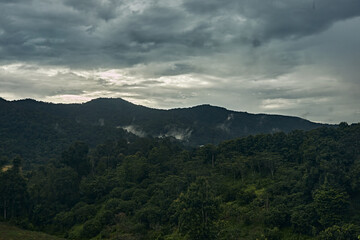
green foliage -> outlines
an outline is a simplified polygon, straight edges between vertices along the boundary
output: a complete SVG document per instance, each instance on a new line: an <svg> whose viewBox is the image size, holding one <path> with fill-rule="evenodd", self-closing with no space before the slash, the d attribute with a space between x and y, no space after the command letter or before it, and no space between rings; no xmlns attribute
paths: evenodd
<svg viewBox="0 0 360 240"><path fill-rule="evenodd" d="M140 222L148 227L154 228L157 225L161 223L161 210L159 207L155 206L148 205L143 208L138 210L135 215L135 218Z"/></svg>
<svg viewBox="0 0 360 240"><path fill-rule="evenodd" d="M271 207L266 211L264 220L266 225L272 228L277 227L284 227L288 225L290 221L289 222L290 218L289 213L287 208L284 204L280 204L275 207Z"/></svg>
<svg viewBox="0 0 360 240"><path fill-rule="evenodd" d="M265 239L270 240L281 240L282 238L282 234L278 227L273 227L275 228L265 229L264 234Z"/></svg>
<svg viewBox="0 0 360 240"><path fill-rule="evenodd" d="M360 234L360 228L358 225L350 224L346 224L341 226L335 225L334 225L326 229L320 233L318 239L321 240L353 240L358 239L358 235Z"/></svg>
<svg viewBox="0 0 360 240"><path fill-rule="evenodd" d="M101 230L103 225L101 223L98 219L94 218L95 219L91 219L86 222L85 223L83 226L82 236L87 239L89 239L99 234Z"/></svg>
<svg viewBox="0 0 360 240"><path fill-rule="evenodd" d="M123 201L120 199L116 198L112 198L108 200L107 200L104 206L104 209L110 211L115 214L116 213L120 212L119 211L120 206Z"/></svg>
<svg viewBox="0 0 360 240"><path fill-rule="evenodd" d="M2 211L2 216L4 220L21 216L28 216L28 210L27 212L29 198L27 190L27 183L20 170L21 166L22 159L18 156L13 159L13 163L12 168L4 172L2 170L0 173L0 208Z"/></svg>
<svg viewBox="0 0 360 240"><path fill-rule="evenodd" d="M137 207L137 205L135 201L131 200L126 201L122 200L119 200L119 202L116 209L115 208L116 213L124 213L130 215L132 215L135 211Z"/></svg>
<svg viewBox="0 0 360 240"><path fill-rule="evenodd" d="M251 190L247 190L243 191L241 190L237 193L236 198L237 202L242 205L246 205L251 203L256 197L256 195L254 191L250 189Z"/></svg>
<svg viewBox="0 0 360 240"><path fill-rule="evenodd" d="M90 170L90 162L87 155L89 150L88 146L85 143L81 142L77 142L70 146L68 150L64 151L62 154L62 162L67 165L74 169L78 174L80 176L84 176L88 174Z"/></svg>
<svg viewBox="0 0 360 240"><path fill-rule="evenodd" d="M174 203L176 210L176 214L178 217L178 223L180 232L184 235L188 235L190 239L214 239L216 233L215 222L219 213L219 202L216 198L207 179L202 177L198 177L195 182L191 184L185 194L181 194L180 196Z"/></svg>
<svg viewBox="0 0 360 240"><path fill-rule="evenodd" d="M65 231L73 226L76 222L76 217L74 213L70 211L71 212L61 212L57 214L54 218L53 222L58 231L62 232Z"/></svg>
<svg viewBox="0 0 360 240"><path fill-rule="evenodd" d="M291 222L293 230L298 233L303 234L311 235L313 233L313 229L317 226L318 217L316 213L316 208L315 210L314 204L308 204L306 205L301 205L294 208L291 215Z"/></svg>
<svg viewBox="0 0 360 240"><path fill-rule="evenodd" d="M345 192L340 190L334 189L328 186L323 186L314 193L314 205L318 215L320 224L324 227L328 227L337 224L341 223L344 217L349 210L349 195Z"/></svg>
<svg viewBox="0 0 360 240"><path fill-rule="evenodd" d="M81 202L74 206L74 207L71 211L74 213L75 217L77 223L83 223L89 219L90 219L95 216L97 211L96 206L87 204L82 202Z"/></svg>
<svg viewBox="0 0 360 240"><path fill-rule="evenodd" d="M32 221L38 225L46 225L50 223L55 215L68 209L79 200L78 174L71 168L62 166L56 167L51 164L44 167L40 167L37 171L31 172L29 181L28 182L28 190L33 206L31 216Z"/></svg>
<svg viewBox="0 0 360 240"><path fill-rule="evenodd" d="M114 213L112 211L106 210L101 210L97 215L97 219L98 219L102 226L111 225L114 221Z"/></svg>
<svg viewBox="0 0 360 240"><path fill-rule="evenodd" d="M233 140L217 145L208 145L194 149L181 147L170 139L142 139L135 142L131 141L110 140L92 149L81 143L75 143L65 151L61 158L49 160L48 164L27 170L21 168L20 161L14 160L13 165L0 172L0 196L1 218L23 226L61 235L71 239L243 239L247 240L258 239L355 239L359 234L360 217L359 193L360 125L343 125L338 128L322 128L308 132L296 131L289 134L281 133L251 136ZM2 216L6 209L6 219Z"/></svg>
<svg viewBox="0 0 360 240"><path fill-rule="evenodd" d="M2 223L0 221L0 240L25 240L23 239L30 240L63 240L65 239L61 238L43 233L41 232L30 231L21 229L17 227L9 225L10 224Z"/></svg>
<svg viewBox="0 0 360 240"><path fill-rule="evenodd" d="M93 176L83 177L80 183L79 190L84 199L88 202L93 202L100 199L104 196L108 194L113 190L115 186L119 185L119 181L116 177L114 172L108 172L108 174L104 174Z"/></svg>

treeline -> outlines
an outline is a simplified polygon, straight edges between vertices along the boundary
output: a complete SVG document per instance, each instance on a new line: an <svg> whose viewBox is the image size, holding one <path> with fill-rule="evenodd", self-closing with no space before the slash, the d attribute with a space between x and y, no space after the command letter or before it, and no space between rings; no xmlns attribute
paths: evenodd
<svg viewBox="0 0 360 240"><path fill-rule="evenodd" d="M153 109L131 103L121 99L97 99L81 104L58 104L39 102L29 99L14 101L7 101L0 98L0 156L7 156L12 158L18 154L24 159L23 164L23 169L30 169L33 164L43 165L51 158L56 158L71 144L76 141L85 141L92 149L109 139L134 139L136 135L149 137L166 136L171 136L190 146L197 146L206 143L219 143L225 140L261 133L271 133L275 131L289 132L295 129L310 130L324 125L311 122L301 118L285 116L247 113L230 111L223 108L207 105L181 109L163 110Z"/></svg>
<svg viewBox="0 0 360 240"><path fill-rule="evenodd" d="M8 221L26 228L43 231L71 239L265 239L308 239L335 240L358 239L360 232L360 125L341 123L338 128L321 128L307 132L298 131L251 136L225 142L217 146L207 145L192 149L185 148L170 139L137 139L131 142L125 140L109 141L92 149L82 142L74 143L56 159L50 159L46 165L27 171L21 169L21 158L17 157L10 161L3 157L0 162L2 170L0 174L0 199L1 221Z"/></svg>

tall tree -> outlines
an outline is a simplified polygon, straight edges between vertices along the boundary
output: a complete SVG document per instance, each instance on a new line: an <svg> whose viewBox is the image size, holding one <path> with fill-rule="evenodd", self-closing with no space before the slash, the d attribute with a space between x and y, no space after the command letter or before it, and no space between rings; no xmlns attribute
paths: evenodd
<svg viewBox="0 0 360 240"><path fill-rule="evenodd" d="M64 151L62 154L62 162L74 169L78 174L80 178L81 177L84 176L88 174L90 170L90 162L88 156L89 149L87 145L88 144L86 144L82 142L75 142L74 144L70 146L68 150Z"/></svg>
<svg viewBox="0 0 360 240"><path fill-rule="evenodd" d="M0 205L3 211L3 217L5 220L12 217L18 217L27 214L27 201L28 203L27 185L26 181L21 173L21 165L22 161L21 157L17 156L13 160L12 168L4 172L0 172Z"/></svg>
<svg viewBox="0 0 360 240"><path fill-rule="evenodd" d="M350 204L349 201L349 195L344 191L339 190L333 188L329 186L323 186L315 192L314 197L314 202L316 210L319 216L319 220L320 224L324 227L329 227L335 224L339 225L345 215L349 209Z"/></svg>
<svg viewBox="0 0 360 240"><path fill-rule="evenodd" d="M210 185L208 181L205 177L199 177L195 182L191 184L185 194L181 194L179 198L174 202L176 209L176 213L178 217L178 223L179 229L182 234L187 235L191 239L201 240L216 239L215 222L219 212L219 203L211 189Z"/></svg>

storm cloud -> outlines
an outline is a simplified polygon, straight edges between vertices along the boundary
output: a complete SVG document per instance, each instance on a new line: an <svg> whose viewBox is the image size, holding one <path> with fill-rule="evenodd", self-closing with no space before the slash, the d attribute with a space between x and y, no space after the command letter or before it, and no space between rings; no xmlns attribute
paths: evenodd
<svg viewBox="0 0 360 240"><path fill-rule="evenodd" d="M314 121L331 122L359 122L360 83L358 67L360 60L360 1L356 0L204 0L119 0L48 0L24 0L10 1L0 0L0 96L9 99L30 97L40 100L56 102L79 102L98 97L122 97L130 101L153 107L167 108L209 103L241 111L275 113L302 116Z"/></svg>

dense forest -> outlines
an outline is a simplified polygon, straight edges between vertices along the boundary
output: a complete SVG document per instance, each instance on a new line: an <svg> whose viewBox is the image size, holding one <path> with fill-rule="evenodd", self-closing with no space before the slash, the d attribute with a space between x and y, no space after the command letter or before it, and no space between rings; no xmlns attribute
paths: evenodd
<svg viewBox="0 0 360 240"><path fill-rule="evenodd" d="M217 144L223 141L253 134L280 132L289 132L296 129L303 130L310 130L324 125L296 117L238 112L228 110L224 108L207 105L203 105L190 108L163 110L149 108L131 103L119 98L109 99L97 99L81 104L57 104L41 102L29 99L14 101L7 101L0 98L0 154L12 158L19 154L24 160L23 167L28 169L32 164L43 164L50 158L56 158L71 144L76 141L86 142L91 149L111 139L126 139L130 141L135 137L146 137L150 138L169 137L177 140L188 146L197 146L209 143Z"/></svg>
<svg viewBox="0 0 360 240"><path fill-rule="evenodd" d="M95 147L90 147L88 142L74 142L56 157L47 160L45 164L28 169L22 169L22 156L1 156L0 191L1 220L27 229L41 231L69 239L225 239L297 239L348 240L357 239L360 234L360 124L341 123L338 127L323 127L308 131L279 132L249 136L223 142L217 145L209 144L197 147L184 146L171 138L135 138L131 140L121 138L105 141Z"/></svg>

